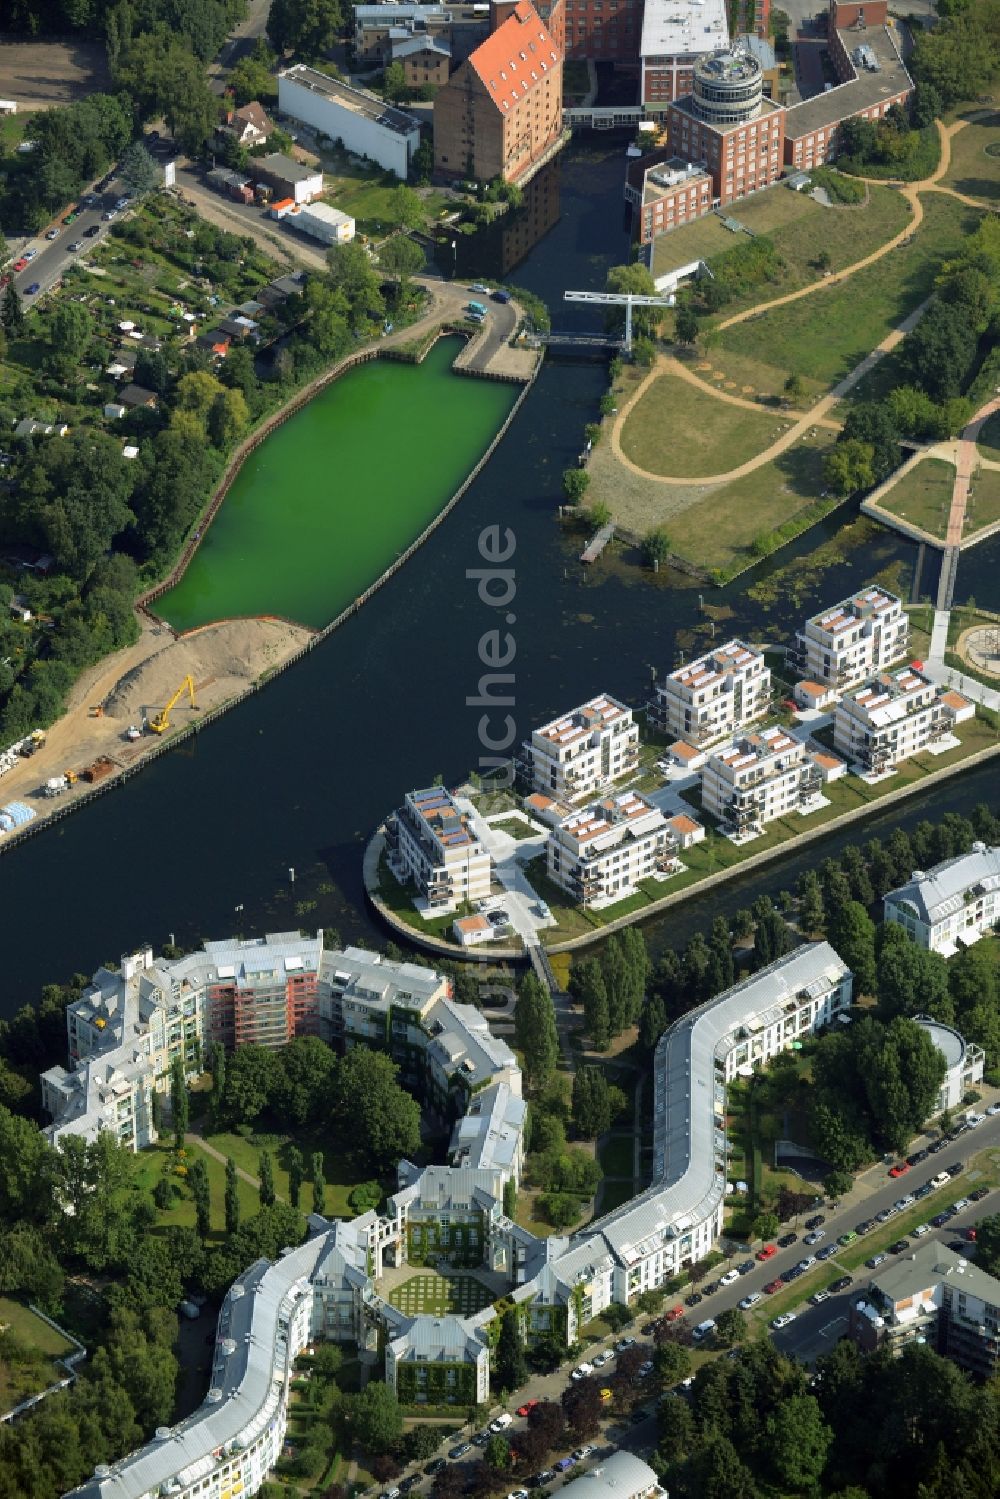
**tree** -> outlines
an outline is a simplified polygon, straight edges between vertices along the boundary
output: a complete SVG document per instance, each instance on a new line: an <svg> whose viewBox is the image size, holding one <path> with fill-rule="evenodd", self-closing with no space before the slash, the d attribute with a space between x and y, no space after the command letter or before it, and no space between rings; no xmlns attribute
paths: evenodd
<svg viewBox="0 0 1000 1499"><path fill-rule="evenodd" d="M671 550L671 543L668 535L663 527L659 526L654 528L647 532L643 540L642 547L644 559L653 569L658 571L660 564L666 560Z"/></svg>
<svg viewBox="0 0 1000 1499"><path fill-rule="evenodd" d="M47 1213L51 1195L51 1184L57 1164L55 1154L34 1122L13 1113L8 1107L0 1106L0 1220L5 1224L20 1220L39 1220Z"/></svg>
<svg viewBox="0 0 1000 1499"><path fill-rule="evenodd" d="M154 160L142 141L137 140L132 142L126 149L122 158L119 170L119 174L124 180L131 193L139 197L146 195L161 183L161 173Z"/></svg>
<svg viewBox="0 0 1000 1499"><path fill-rule="evenodd" d="M259 1158L259 1199L262 1207L271 1206L275 1200L275 1191L273 1169L273 1158L269 1151L263 1150Z"/></svg>
<svg viewBox="0 0 1000 1499"><path fill-rule="evenodd" d="M175 1056L171 1062L170 1083L171 1109L175 1146L179 1151L183 1146L189 1123L189 1104L183 1057Z"/></svg>
<svg viewBox="0 0 1000 1499"><path fill-rule="evenodd" d="M393 222L408 230L422 228L426 215L425 205L417 192L404 184L400 184L389 193L389 215Z"/></svg>
<svg viewBox="0 0 1000 1499"><path fill-rule="evenodd" d="M343 1138L351 1140L354 1157L379 1174L416 1152L420 1143L420 1112L418 1103L397 1081L398 1067L386 1054L356 1047L348 1052L337 1068L333 1083L333 1115L343 1132Z"/></svg>
<svg viewBox="0 0 1000 1499"><path fill-rule="evenodd" d="M328 274L325 281L332 291L341 291L346 300L351 332L365 333L370 330L372 324L381 324L385 315L385 304L381 294L379 278L373 268L365 247L357 241L333 246L327 253Z"/></svg>
<svg viewBox="0 0 1000 1499"><path fill-rule="evenodd" d="M825 455L823 461L823 474L826 484L837 493L844 495L872 488L876 482L873 445L856 439L838 441Z"/></svg>
<svg viewBox="0 0 1000 1499"><path fill-rule="evenodd" d="M821 887L815 870L807 869L799 878L797 892L799 901L798 922L805 936L813 936L823 931L824 923L824 908Z"/></svg>
<svg viewBox="0 0 1000 1499"><path fill-rule="evenodd" d="M351 1192L348 1199L349 1206L355 1214L360 1215L378 1209L381 1205L384 1194L380 1183L376 1181L368 1181L358 1184Z"/></svg>
<svg viewBox="0 0 1000 1499"><path fill-rule="evenodd" d="M684 302L679 305L675 312L674 330L677 341L686 345L692 345L697 341L700 325L700 321L694 308L690 302Z"/></svg>
<svg viewBox="0 0 1000 1499"><path fill-rule="evenodd" d="M765 1241L773 1239L777 1233L780 1225L776 1213L766 1211L758 1214L753 1223L752 1228L753 1236Z"/></svg>
<svg viewBox="0 0 1000 1499"><path fill-rule="evenodd" d="M69 380L75 374L77 365L94 333L94 321L87 308L76 302L65 298L60 298L50 318L49 329L49 344L46 354L46 362L49 368Z"/></svg>
<svg viewBox="0 0 1000 1499"><path fill-rule="evenodd" d="M800 405L806 394L804 383L801 377L797 372L792 372L784 382L784 394L790 404L795 405ZM825 251L820 254L825 255Z"/></svg>
<svg viewBox="0 0 1000 1499"><path fill-rule="evenodd" d="M991 1275L996 1275L1000 1270L1000 1214L994 1214L979 1220L976 1226L976 1266Z"/></svg>
<svg viewBox="0 0 1000 1499"><path fill-rule="evenodd" d="M496 1353L495 1381L499 1388L510 1392L520 1387L526 1381L528 1373L523 1340L518 1313L514 1310L509 1310L503 1315Z"/></svg>
<svg viewBox="0 0 1000 1499"><path fill-rule="evenodd" d="M551 996L533 973L529 972L522 981L514 1012L515 1032L518 1046L524 1055L524 1069L526 1077L534 1088L543 1087L555 1070L559 1049L554 1008Z"/></svg>
<svg viewBox="0 0 1000 1499"><path fill-rule="evenodd" d="M424 252L416 242L404 234L397 234L384 244L379 251L379 262L383 270L400 282L401 292L408 285L410 278L424 268L425 260ZM400 191L411 191L405 188Z"/></svg>
<svg viewBox="0 0 1000 1499"><path fill-rule="evenodd" d="M301 1151L293 1145L288 1151L287 1162L289 1181L289 1199L292 1207L297 1208L299 1204L299 1197L304 1176L304 1165Z"/></svg>
<svg viewBox="0 0 1000 1499"><path fill-rule="evenodd" d="M854 1177L850 1172L841 1170L833 1170L823 1180L823 1190L831 1200L836 1200L848 1193L854 1187Z"/></svg>
<svg viewBox="0 0 1000 1499"><path fill-rule="evenodd" d="M220 115L220 101L211 91L201 62L182 40L160 27L140 35L129 43L117 70L117 81L129 94L140 117L149 119L162 114L171 133L187 155L198 155L215 128ZM206 59L216 48L211 46Z"/></svg>
<svg viewBox="0 0 1000 1499"><path fill-rule="evenodd" d="M862 905L855 901L849 901L838 911L833 913L829 925L829 940L843 961L853 973L855 995L876 993L875 926Z"/></svg>
<svg viewBox="0 0 1000 1499"><path fill-rule="evenodd" d="M199 1237L206 1240L211 1230L210 1187L206 1164L202 1158L196 1157L188 1167L188 1184L191 1190L195 1206L196 1226Z"/></svg>
<svg viewBox="0 0 1000 1499"><path fill-rule="evenodd" d="M654 1049L660 1037L667 1028L667 1016L662 998L656 993L650 995L642 1009L639 1019L638 1036L640 1046L649 1053Z"/></svg>
<svg viewBox="0 0 1000 1499"><path fill-rule="evenodd" d="M234 444L249 424L250 415L244 395L239 389L223 389L215 396L208 414L207 430L213 445L221 451L225 451Z"/></svg>
<svg viewBox="0 0 1000 1499"><path fill-rule="evenodd" d="M590 484L590 473L585 469L577 467L564 469L562 476L562 488L566 501L574 506L580 504Z"/></svg>
<svg viewBox="0 0 1000 1499"><path fill-rule="evenodd" d="M672 1341L663 1341L658 1344L654 1352L653 1361L658 1375L665 1385L673 1385L687 1377L690 1372L692 1363L692 1355L687 1347Z"/></svg>
<svg viewBox="0 0 1000 1499"><path fill-rule="evenodd" d="M920 947L899 927L888 927L887 932L899 933L896 939L882 946L878 961L877 992L880 1018L888 1020L898 1014L928 1014L946 1024L954 1021L954 1005L949 986L948 964L940 954Z"/></svg>
<svg viewBox="0 0 1000 1499"><path fill-rule="evenodd" d="M610 1030L607 993L602 968L595 958L588 958L574 965L571 976L570 988L574 998L582 1004L586 1029L595 1050L602 1051L606 1049L610 1039Z"/></svg>
<svg viewBox="0 0 1000 1499"><path fill-rule="evenodd" d="M737 1306L723 1309L715 1318L716 1324L715 1335L718 1342L725 1347L732 1346L743 1341L747 1334L747 1324L745 1315Z"/></svg>
<svg viewBox="0 0 1000 1499"><path fill-rule="evenodd" d="M330 1108L338 1060L330 1047L318 1037L296 1037L278 1052L279 1064L270 1101L271 1110L283 1121L298 1131L323 1120Z"/></svg>
<svg viewBox="0 0 1000 1499"><path fill-rule="evenodd" d="M240 1205L238 1191L238 1183L236 1163L232 1157L227 1157L226 1164L225 1199L225 1228L227 1236L233 1236L240 1227Z"/></svg>
<svg viewBox="0 0 1000 1499"><path fill-rule="evenodd" d="M23 334L25 323L25 316L22 299L12 278L8 283L4 295L0 319L9 338L14 339L18 338Z"/></svg>
<svg viewBox="0 0 1000 1499"><path fill-rule="evenodd" d="M311 1161L311 1174L313 1205L313 1212L322 1215L325 1211L325 1183L323 1154L318 1151L312 1154Z"/></svg>
<svg viewBox="0 0 1000 1499"><path fill-rule="evenodd" d="M371 1381L362 1392L345 1401L345 1414L359 1444L366 1453L381 1453L390 1450L399 1439L403 1428L403 1417L396 1396L383 1382Z"/></svg>
<svg viewBox="0 0 1000 1499"><path fill-rule="evenodd" d="M715 1430L698 1448L685 1464L683 1468L685 1492L701 1499L756 1499L759 1492L750 1470L740 1457L733 1443Z"/></svg>
<svg viewBox="0 0 1000 1499"><path fill-rule="evenodd" d="M817 1400L810 1394L798 1394L784 1401L766 1421L766 1445L778 1483L797 1492L813 1492L822 1474L834 1434L824 1421Z"/></svg>
<svg viewBox="0 0 1000 1499"><path fill-rule="evenodd" d="M333 46L343 22L343 13L340 0L272 0L267 20L267 36L278 53L295 52L306 58L322 57Z"/></svg>
<svg viewBox="0 0 1000 1499"><path fill-rule="evenodd" d="M510 1176L504 1184L503 1193L503 1211L505 1216L512 1221L515 1219L517 1200L517 1185L514 1178Z"/></svg>
<svg viewBox="0 0 1000 1499"><path fill-rule="evenodd" d="M592 1378L586 1377L567 1387L562 1394L561 1401L571 1435L578 1440L585 1440L593 1436L599 1428L602 1410L599 1384Z"/></svg>
<svg viewBox="0 0 1000 1499"><path fill-rule="evenodd" d="M764 967L773 962L791 950L793 943L792 933L787 924L777 911L771 910L756 924L754 944L754 960L756 968Z"/></svg>
<svg viewBox="0 0 1000 1499"><path fill-rule="evenodd" d="M577 1069L573 1080L572 1103L572 1118L578 1132L583 1138L594 1139L607 1132L611 1124L611 1112L608 1083L604 1073L597 1066L582 1066Z"/></svg>
<svg viewBox="0 0 1000 1499"><path fill-rule="evenodd" d="M225 1118L231 1124L252 1123L267 1106L274 1091L281 1064L279 1053L253 1042L239 1047L227 1060L225 1075Z"/></svg>
<svg viewBox="0 0 1000 1499"><path fill-rule="evenodd" d="M638 262L612 267L606 277L606 292L622 294L629 293L654 297L658 295L651 272L646 266ZM632 314L633 334L651 336L655 334L663 315L663 309L656 307L634 307ZM609 332L623 331L625 323L625 306L610 308L605 318Z"/></svg>

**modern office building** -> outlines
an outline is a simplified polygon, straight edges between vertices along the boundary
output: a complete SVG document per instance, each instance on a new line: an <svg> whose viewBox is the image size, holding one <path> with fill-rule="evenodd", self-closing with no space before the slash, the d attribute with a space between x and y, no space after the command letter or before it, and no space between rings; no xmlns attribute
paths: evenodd
<svg viewBox="0 0 1000 1499"><path fill-rule="evenodd" d="M527 181L558 145L562 137L562 52L529 0L494 0L491 15L493 30L454 72L434 100L434 169L447 177L472 178L485 183L499 177L516 185Z"/></svg>
<svg viewBox="0 0 1000 1499"><path fill-rule="evenodd" d="M796 644L789 663L801 676L817 686L843 691L896 664L906 656L909 640L909 619L899 597L877 587L870 587L811 617L796 635Z"/></svg>
<svg viewBox="0 0 1000 1499"><path fill-rule="evenodd" d="M759 60L746 50L727 47L695 61L692 72L692 90L668 106L671 149L675 154L698 165L711 176L714 200L723 207L778 180L784 169L785 109L764 96L762 69Z"/></svg>
<svg viewBox="0 0 1000 1499"><path fill-rule="evenodd" d="M489 853L473 833L468 813L460 810L450 793L440 786L407 793L403 806L386 820L385 835L390 867L401 881L414 884L417 891L416 906L432 915L446 914L465 902L472 903L489 895L491 883L491 862Z"/></svg>
<svg viewBox="0 0 1000 1499"><path fill-rule="evenodd" d="M297 64L278 73L278 97L280 111L333 140L340 140L346 149L373 161L402 180L406 180L411 162L420 142L419 120L405 111L387 104L377 96L345 84L305 64Z"/></svg>
<svg viewBox="0 0 1000 1499"><path fill-rule="evenodd" d="M994 931L1000 922L1000 848L976 842L969 853L940 863L926 872L915 870L910 881L885 895L883 899L884 921L902 926L921 947L950 956L962 946L969 946L985 934Z"/></svg>
<svg viewBox="0 0 1000 1499"><path fill-rule="evenodd" d="M869 1279L865 1288L852 1297L847 1333L863 1352L886 1346L897 1356L909 1343L924 1342L974 1375L988 1378L996 1373L1000 1351L1000 1282L946 1246L932 1241L897 1257Z"/></svg>
<svg viewBox="0 0 1000 1499"><path fill-rule="evenodd" d="M707 55L726 47L730 41L725 0L644 0L640 46L640 101L652 116L663 112L670 103L692 92L695 66Z"/></svg>
<svg viewBox="0 0 1000 1499"><path fill-rule="evenodd" d="M738 639L733 639L674 671L656 687L656 701L652 712L653 722L667 735L701 748L730 735L767 713L771 702L771 674L762 654Z"/></svg>
<svg viewBox="0 0 1000 1499"><path fill-rule="evenodd" d="M816 804L822 782L820 769L801 742L779 727L772 727L737 739L734 744L711 754L701 774L701 793L703 807L736 834L746 837L758 835L767 823L788 813L806 810Z"/></svg>
<svg viewBox="0 0 1000 1499"><path fill-rule="evenodd" d="M356 64L368 67L384 66L396 59L396 48L408 40L425 40L445 45L455 62L463 60L487 36L490 25L490 5L478 3L440 4L367 4L354 6L354 50Z"/></svg>
<svg viewBox="0 0 1000 1499"><path fill-rule="evenodd" d="M596 908L613 903L633 894L643 881L679 868L676 857L678 844L661 810L633 791L611 795L574 812L553 830L546 844L548 876L570 893L574 904Z"/></svg>
<svg viewBox="0 0 1000 1499"><path fill-rule="evenodd" d="M602 694L534 731L524 749L530 761L532 783L535 791L557 799L578 800L636 770L639 756L639 729L633 718L631 709L608 694Z"/></svg>
<svg viewBox="0 0 1000 1499"><path fill-rule="evenodd" d="M875 775L887 773L910 756L935 745L951 734L956 725L974 716L974 704L953 690L944 690L915 667L906 667L877 675L841 698L834 711L834 741L837 752L848 762L860 766L862 772Z"/></svg>
<svg viewBox="0 0 1000 1499"><path fill-rule="evenodd" d="M626 201L632 204L634 210L633 223L636 236L641 244L649 244L663 233L703 216L712 210L713 179L702 169L677 157L669 157L664 160L657 157L652 162L640 160L629 164L625 193Z"/></svg>

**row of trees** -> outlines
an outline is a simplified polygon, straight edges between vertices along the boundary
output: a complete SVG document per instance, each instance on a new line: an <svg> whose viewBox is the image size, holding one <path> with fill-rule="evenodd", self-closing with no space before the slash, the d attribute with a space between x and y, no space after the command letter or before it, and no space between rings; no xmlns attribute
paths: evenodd
<svg viewBox="0 0 1000 1499"><path fill-rule="evenodd" d="M582 1005L587 1034L595 1051L605 1051L611 1041L639 1019L649 975L649 958L644 938L636 928L627 928L623 933L609 937L599 958L589 958L573 965L568 991L575 1003Z"/></svg>

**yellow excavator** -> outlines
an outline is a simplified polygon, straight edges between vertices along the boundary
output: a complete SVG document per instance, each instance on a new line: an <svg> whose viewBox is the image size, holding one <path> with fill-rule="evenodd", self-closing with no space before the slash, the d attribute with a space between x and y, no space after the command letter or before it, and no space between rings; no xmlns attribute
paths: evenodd
<svg viewBox="0 0 1000 1499"><path fill-rule="evenodd" d="M193 678L188 675L161 711L151 717L148 721L148 726L151 731L157 734L163 734L170 726L170 713L186 691L189 695L192 709L196 709L195 696L195 684Z"/></svg>

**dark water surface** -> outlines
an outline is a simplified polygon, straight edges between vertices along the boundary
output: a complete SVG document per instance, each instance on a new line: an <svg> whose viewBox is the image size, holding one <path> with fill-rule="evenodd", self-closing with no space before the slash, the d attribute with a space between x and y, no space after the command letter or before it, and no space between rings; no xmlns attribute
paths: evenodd
<svg viewBox="0 0 1000 1499"><path fill-rule="evenodd" d="M698 588L682 577L646 574L613 557L587 571L576 562L582 538L565 538L555 519L562 469L573 461L607 380L602 364L548 361L493 460L445 522L400 573L323 645L229 715L115 790L0 860L0 919L5 959L0 1014L37 995L41 983L112 960L142 941L195 943L201 938L280 927L335 927L345 939L386 941L363 901L360 862L364 840L408 787L463 777L478 762L478 708L465 705L483 670L477 647L483 632L501 625L516 639L514 708L520 738L534 724L604 689L640 705L648 694L651 668L671 669L679 652L708 642ZM829 521L726 590L701 590L721 630L783 639L803 616L887 567L899 587L907 588L915 549L889 534ZM602 140L598 149L573 148L559 163L559 218L511 277L557 305L564 287L600 289L608 267L629 257L621 206L623 150ZM693 899L646 929L654 947L677 941L764 891L792 883L801 865L791 858L772 872ZM515 533L513 623L482 602L466 571L482 565L478 544L483 528L497 523ZM951 807L962 812L994 793L997 771L989 766L848 833L855 840ZM1000 543L975 548L960 565L957 599L995 600ZM815 550L834 536L832 559L819 580ZM558 311L558 326L583 328L587 313ZM841 841L836 834L807 855L813 863ZM404 481L409 455L400 445L397 458Z"/></svg>

